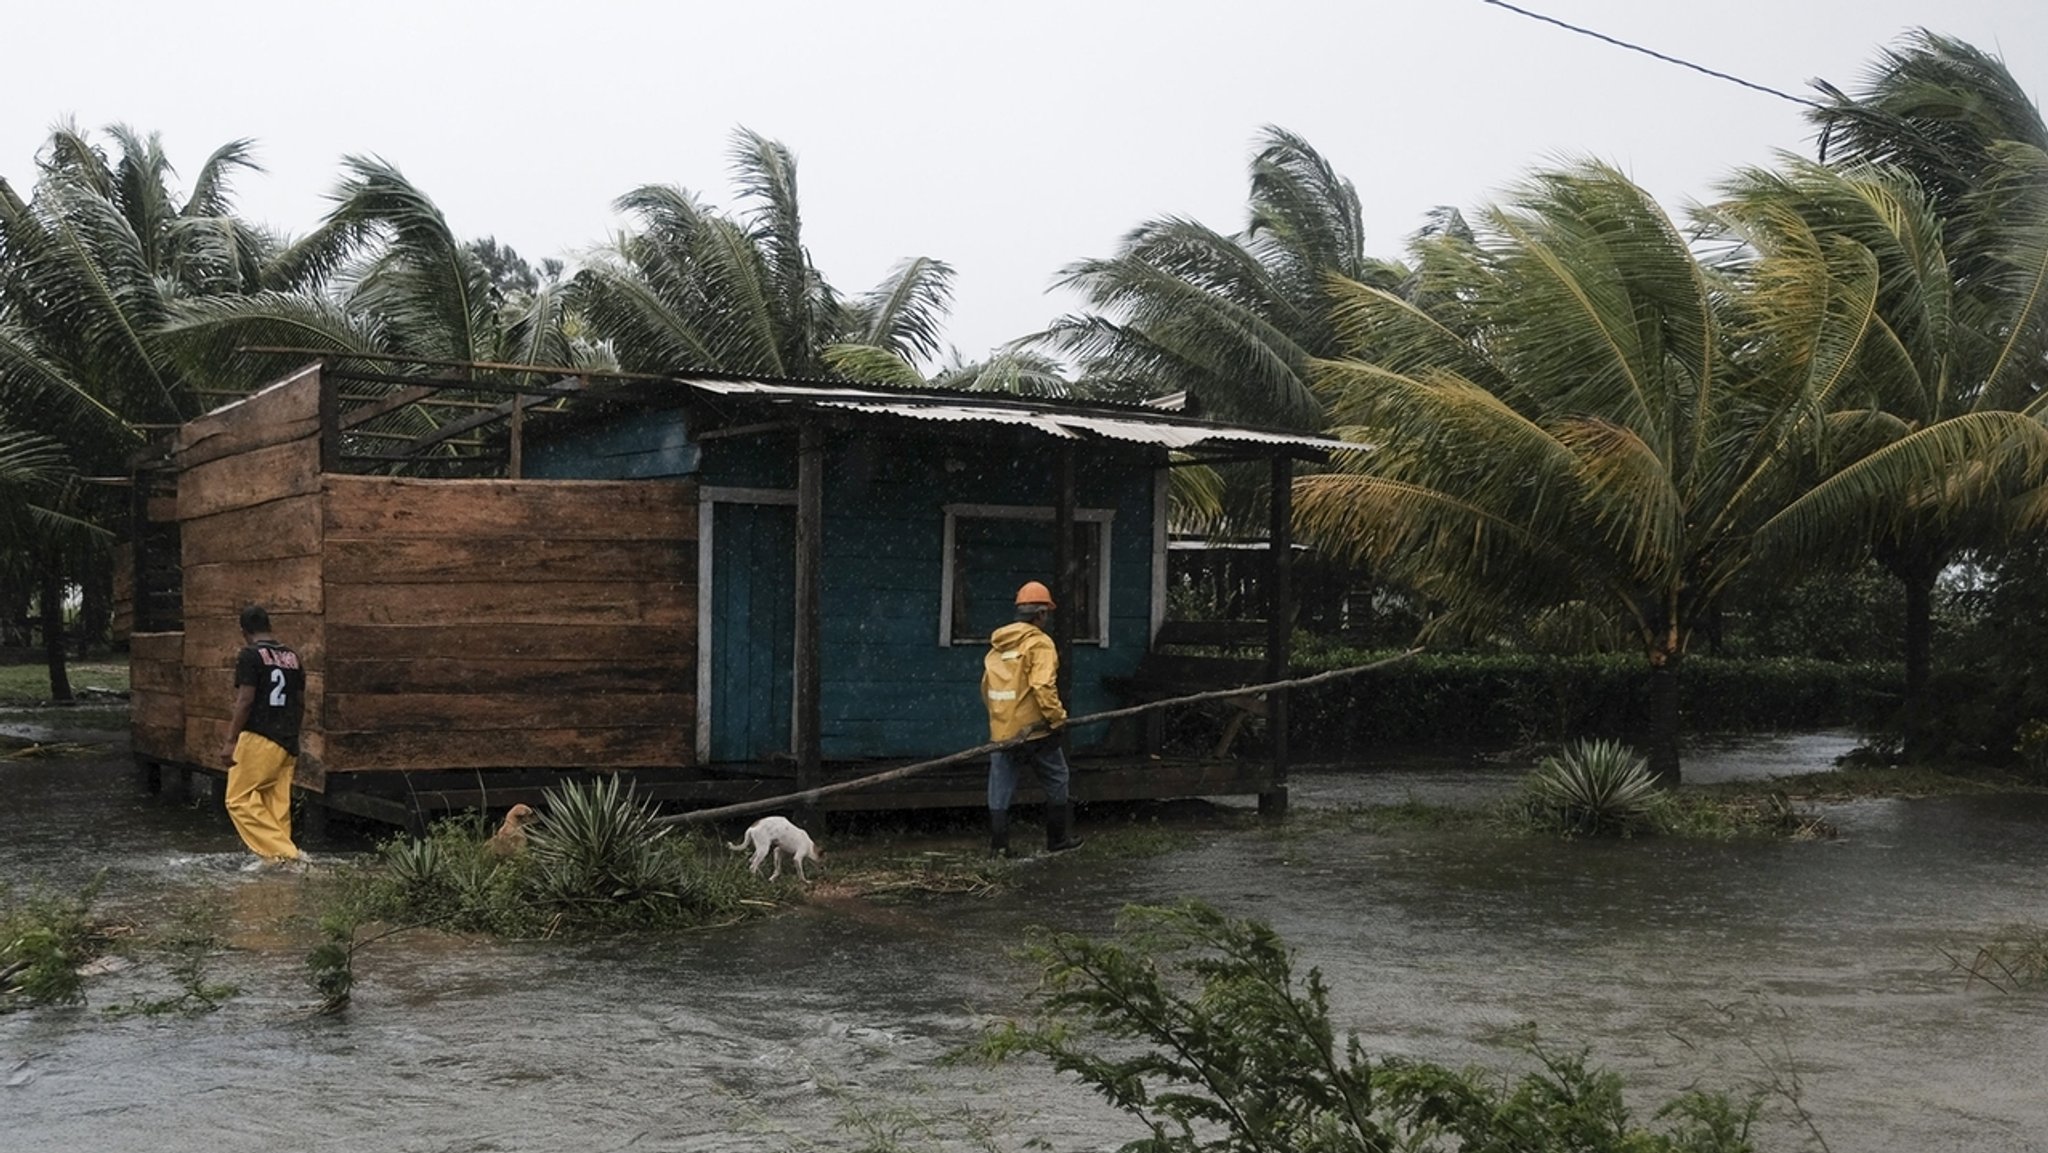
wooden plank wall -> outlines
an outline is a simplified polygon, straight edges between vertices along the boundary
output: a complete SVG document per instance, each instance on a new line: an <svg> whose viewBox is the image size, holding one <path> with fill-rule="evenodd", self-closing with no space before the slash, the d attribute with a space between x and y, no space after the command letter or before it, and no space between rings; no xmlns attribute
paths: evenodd
<svg viewBox="0 0 2048 1153"><path fill-rule="evenodd" d="M185 761L184 671L183 667L184 633L133 633L129 639L131 670L131 747L138 756L175 761Z"/></svg>
<svg viewBox="0 0 2048 1153"><path fill-rule="evenodd" d="M319 370L315 366L180 428L176 448L183 581L182 706L184 738L181 760L219 767L219 749L231 711L233 660L242 643L238 617L245 603L262 603L269 609L276 636L300 651L308 666L307 729L319 729L323 698L324 637L320 550ZM313 788L323 787L322 766L315 750L302 756L297 779Z"/></svg>
<svg viewBox="0 0 2048 1153"><path fill-rule="evenodd" d="M325 478L323 526L325 649L324 731L313 738L329 773L443 769L676 767L693 763L697 509L694 483L685 481L423 480L331 475Z"/></svg>

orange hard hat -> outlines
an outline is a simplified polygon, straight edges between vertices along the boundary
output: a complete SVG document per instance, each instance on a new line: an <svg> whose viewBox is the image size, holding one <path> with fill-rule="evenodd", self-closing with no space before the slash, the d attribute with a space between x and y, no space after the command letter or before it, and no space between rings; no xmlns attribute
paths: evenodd
<svg viewBox="0 0 2048 1153"><path fill-rule="evenodd" d="M1028 581L1018 589L1014 603L1019 606L1028 605L1043 605L1050 609L1056 607L1049 589L1043 583L1036 581Z"/></svg>

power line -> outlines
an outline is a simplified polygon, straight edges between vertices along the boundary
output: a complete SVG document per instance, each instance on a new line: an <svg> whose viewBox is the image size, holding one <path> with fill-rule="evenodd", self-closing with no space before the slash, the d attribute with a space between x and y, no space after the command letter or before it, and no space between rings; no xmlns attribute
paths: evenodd
<svg viewBox="0 0 2048 1153"><path fill-rule="evenodd" d="M1813 108L1824 109L1828 106L1816 101L1743 79L1739 77L1666 54L1500 0L1481 0L1485 3L1632 51L1789 101Z"/></svg>

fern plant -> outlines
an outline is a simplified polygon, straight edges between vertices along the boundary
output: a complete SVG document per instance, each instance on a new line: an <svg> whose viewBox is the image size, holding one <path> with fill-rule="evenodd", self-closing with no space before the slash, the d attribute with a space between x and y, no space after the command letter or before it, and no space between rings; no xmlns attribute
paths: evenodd
<svg viewBox="0 0 2048 1153"><path fill-rule="evenodd" d="M1649 828L1660 790L1644 759L1620 741L1596 739L1573 742L1556 756L1545 758L1526 784L1525 803L1530 819L1540 827L1568 835L1630 834Z"/></svg>

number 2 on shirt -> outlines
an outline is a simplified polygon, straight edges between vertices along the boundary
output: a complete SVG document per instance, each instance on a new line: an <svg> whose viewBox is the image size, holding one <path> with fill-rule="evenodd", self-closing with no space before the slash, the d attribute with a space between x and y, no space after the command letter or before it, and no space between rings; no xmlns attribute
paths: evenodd
<svg viewBox="0 0 2048 1153"><path fill-rule="evenodd" d="M274 668L270 670L271 687L267 702L274 707L282 707L287 703L286 688L286 676L284 670Z"/></svg>

